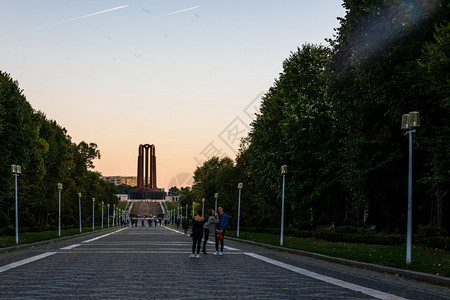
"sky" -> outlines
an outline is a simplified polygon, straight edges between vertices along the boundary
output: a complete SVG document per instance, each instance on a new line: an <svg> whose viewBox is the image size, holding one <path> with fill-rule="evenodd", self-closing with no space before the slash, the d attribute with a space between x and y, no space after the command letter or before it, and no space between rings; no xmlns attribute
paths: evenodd
<svg viewBox="0 0 450 300"><path fill-rule="evenodd" d="M191 185L193 172L204 161L214 156L235 158L241 137L246 136L259 108L262 96L272 86L282 69L282 62L305 43L328 45L324 39L333 37L334 29L339 27L338 17L344 17L345 11L340 0L259 0L237 1L175 0L171 1L107 0L0 0L0 70L9 74L19 85L30 104L67 130L75 144L83 141L97 143L102 159L94 161L95 169L106 176L136 176L138 148L140 144L154 144L156 149L157 171L157 187L164 188Z"/></svg>

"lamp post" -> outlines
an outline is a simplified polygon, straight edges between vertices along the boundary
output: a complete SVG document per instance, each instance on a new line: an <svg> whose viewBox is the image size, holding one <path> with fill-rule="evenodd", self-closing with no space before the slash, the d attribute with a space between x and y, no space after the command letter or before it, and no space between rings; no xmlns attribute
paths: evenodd
<svg viewBox="0 0 450 300"><path fill-rule="evenodd" d="M202 218L204 215L204 208L205 198L202 198Z"/></svg>
<svg viewBox="0 0 450 300"><path fill-rule="evenodd" d="M59 202L58 219L58 236L61 236L61 192L63 187L62 183L58 183L57 185L59 193Z"/></svg>
<svg viewBox="0 0 450 300"><path fill-rule="evenodd" d="M186 212L185 210L186 217L186 221L188 218L188 204L186 204Z"/></svg>
<svg viewBox="0 0 450 300"><path fill-rule="evenodd" d="M108 219L107 224L108 222L108 229L110 226L110 222L109 211L110 205L108 202L107 207L107 214L108 218L106 219Z"/></svg>
<svg viewBox="0 0 450 300"><path fill-rule="evenodd" d="M103 220L104 206L104 201L102 201L101 204L102 204L101 209L101 227L103 230Z"/></svg>
<svg viewBox="0 0 450 300"><path fill-rule="evenodd" d="M215 197L214 195L215 199L215 213L217 213L217 205L218 197L218 193L215 193Z"/></svg>
<svg viewBox="0 0 450 300"><path fill-rule="evenodd" d="M95 199L93 196L92 201L92 214L93 212L92 219L92 228L93 232L95 229Z"/></svg>
<svg viewBox="0 0 450 300"><path fill-rule="evenodd" d="M11 169L14 177L15 177L15 226L16 244L20 243L19 242L18 233L18 188L17 183L19 174L21 174L21 166L19 165L13 165L15 164L11 165Z"/></svg>
<svg viewBox="0 0 450 300"><path fill-rule="evenodd" d="M114 203L113 205L113 220L112 225L114 228L115 220L115 211L116 207Z"/></svg>
<svg viewBox="0 0 450 300"><path fill-rule="evenodd" d="M282 185L282 199L281 218L281 223L280 242L280 246L283 246L284 230L284 207L285 189L285 175L287 172L287 165L282 165L281 168L281 173L283 178Z"/></svg>
<svg viewBox="0 0 450 300"><path fill-rule="evenodd" d="M238 213L237 230L237 237L239 237L240 215L240 208L241 196L241 192L243 185L243 183L238 183L239 196L238 205Z"/></svg>
<svg viewBox="0 0 450 300"><path fill-rule="evenodd" d="M79 224L80 234L82 231L81 216L81 195L83 194L79 193L78 192L79 208Z"/></svg>
<svg viewBox="0 0 450 300"><path fill-rule="evenodd" d="M192 205L192 217L194 217L195 213L195 202L193 202Z"/></svg>
<svg viewBox="0 0 450 300"><path fill-rule="evenodd" d="M408 182L408 194L407 217L407 234L406 257L406 263L409 264L411 263L411 254L412 232L412 134L415 130L416 127L420 127L419 112L413 111L408 114L404 114L402 117L401 129L405 130L405 133L408 133L409 137L409 147Z"/></svg>
<svg viewBox="0 0 450 300"><path fill-rule="evenodd" d="M180 222L181 221L180 214L180 206L177 206L177 217L180 218Z"/></svg>

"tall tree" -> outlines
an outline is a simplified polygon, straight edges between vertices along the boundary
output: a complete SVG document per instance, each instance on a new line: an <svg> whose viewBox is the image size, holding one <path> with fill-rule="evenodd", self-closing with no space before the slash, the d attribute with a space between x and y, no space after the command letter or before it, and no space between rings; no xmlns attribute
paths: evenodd
<svg viewBox="0 0 450 300"><path fill-rule="evenodd" d="M335 40L331 41L333 49L329 94L341 122L343 174L343 182L351 194L350 202L357 219L361 220L364 215L368 216L366 223L376 224L390 231L403 229L405 206L406 193L407 159L407 141L402 135L399 125L402 114L416 110L422 113L422 126L415 136L415 175L418 180L427 172L424 167L427 163L426 148L431 149L423 137L427 135L434 138L436 134L431 130L432 124L442 119L442 112L427 95L426 88L417 64L426 43L431 41L434 25L448 18L448 7L445 1L422 0L418 1L389 1L351 0L343 2L348 14L343 18ZM424 207L423 200L427 194L417 186L416 191L415 211L420 216Z"/></svg>
<svg viewBox="0 0 450 300"><path fill-rule="evenodd" d="M339 205L332 204L339 198L332 198L332 190L339 186L335 182L334 162L336 140L333 137L334 120L332 107L326 97L327 66L329 62L330 53L328 47L306 44L283 62L283 71L268 92L264 95L260 113L252 124L252 128L249 138L250 145L248 149L251 168L258 186L262 193L262 199L269 215L273 214L278 215L281 207L281 178L280 169L281 165L288 165L286 198L287 202L287 218L290 223L300 223L306 220L312 206L318 215L331 221L333 213L327 210L327 205L322 205L324 201L329 202L331 210Z"/></svg>

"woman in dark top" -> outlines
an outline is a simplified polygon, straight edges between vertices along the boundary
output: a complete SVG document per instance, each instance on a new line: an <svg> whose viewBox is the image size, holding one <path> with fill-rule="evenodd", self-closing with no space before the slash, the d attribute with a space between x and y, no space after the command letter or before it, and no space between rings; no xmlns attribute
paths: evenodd
<svg viewBox="0 0 450 300"><path fill-rule="evenodd" d="M192 222L193 226L192 227L192 238L193 236L192 254L188 257L195 258L200 258L200 248L203 235L203 227L205 220L201 215L201 211L197 211L197 214L193 217ZM197 254L194 253L196 252Z"/></svg>

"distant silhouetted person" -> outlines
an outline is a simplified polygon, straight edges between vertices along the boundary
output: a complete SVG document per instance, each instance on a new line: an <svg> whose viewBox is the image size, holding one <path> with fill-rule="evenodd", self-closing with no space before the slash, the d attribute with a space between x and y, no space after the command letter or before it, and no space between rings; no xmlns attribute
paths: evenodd
<svg viewBox="0 0 450 300"><path fill-rule="evenodd" d="M184 234L187 234L187 230L188 230L189 223L187 218L184 218L182 221L182 225L184 232Z"/></svg>

